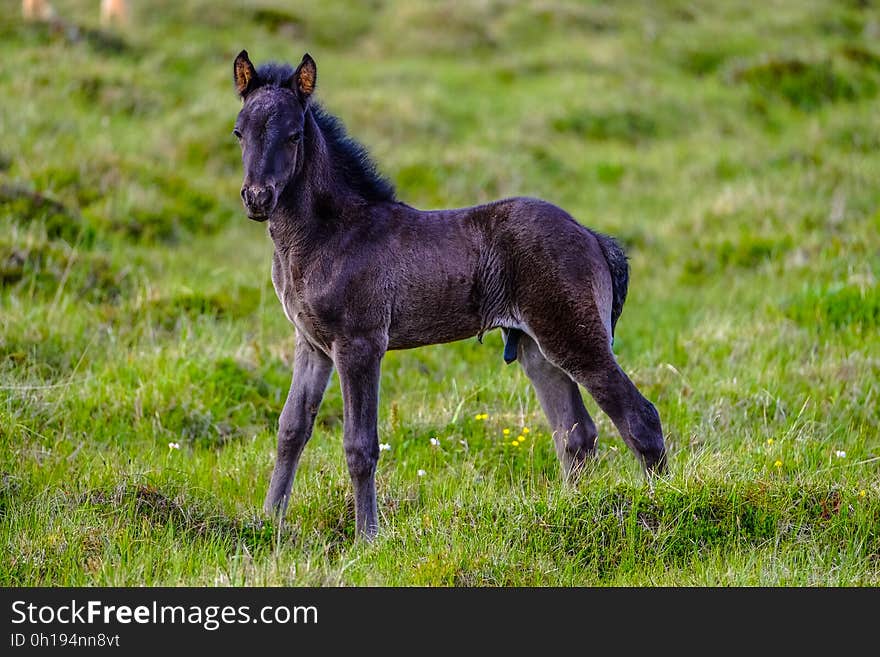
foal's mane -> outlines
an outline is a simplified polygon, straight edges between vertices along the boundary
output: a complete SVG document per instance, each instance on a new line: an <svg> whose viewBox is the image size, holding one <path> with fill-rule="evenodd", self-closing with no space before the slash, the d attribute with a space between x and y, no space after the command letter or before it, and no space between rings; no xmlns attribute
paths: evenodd
<svg viewBox="0 0 880 657"><path fill-rule="evenodd" d="M346 183L369 202L392 201L396 198L393 185L379 171L366 148L348 135L341 120L325 110L313 100L309 100L308 108L321 131L328 148L332 162L342 174ZM287 64L270 62L262 65L257 70L257 87L268 86L288 88L295 69Z"/></svg>

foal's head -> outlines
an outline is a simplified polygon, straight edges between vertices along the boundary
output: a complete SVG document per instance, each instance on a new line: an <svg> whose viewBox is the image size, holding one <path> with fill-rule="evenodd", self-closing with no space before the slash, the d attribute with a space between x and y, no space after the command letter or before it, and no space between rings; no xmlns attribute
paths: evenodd
<svg viewBox="0 0 880 657"><path fill-rule="evenodd" d="M234 83L243 103L232 132L241 144L244 169L244 177L241 195L249 218L258 221L266 221L276 205L279 195L302 168L304 154L303 137L305 112L316 82L316 66L314 60L306 53L295 71L285 66L269 64L261 67L259 73L250 61L246 51L242 51L234 60Z"/></svg>

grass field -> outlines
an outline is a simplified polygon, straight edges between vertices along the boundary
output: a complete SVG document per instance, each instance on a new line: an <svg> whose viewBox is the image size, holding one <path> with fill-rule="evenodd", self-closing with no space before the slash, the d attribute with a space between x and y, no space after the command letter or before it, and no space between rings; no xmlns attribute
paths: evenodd
<svg viewBox="0 0 880 657"><path fill-rule="evenodd" d="M135 2L131 28L101 31L96 2L56 0L65 28L21 23L14 6L0 21L0 585L880 585L880 287L880 7L877 2L511 2ZM231 82L232 59L244 47L255 61L298 60L307 49L318 62L318 98L370 149L404 201L421 208L462 206L512 195L542 196L628 246L632 285L614 344L620 363L660 412L670 451L671 474L650 488L607 417L585 399L600 429L598 460L576 486L563 485L546 422L522 370L503 365L500 335L386 355L381 382L379 492L381 535L373 545L355 543L352 495L341 444L342 402L335 376L299 470L285 525L271 524L259 512L274 459L275 426L290 380L293 336L268 278L272 248L264 226L246 220L238 196L241 177L238 147L230 133L239 104Z"/></svg>

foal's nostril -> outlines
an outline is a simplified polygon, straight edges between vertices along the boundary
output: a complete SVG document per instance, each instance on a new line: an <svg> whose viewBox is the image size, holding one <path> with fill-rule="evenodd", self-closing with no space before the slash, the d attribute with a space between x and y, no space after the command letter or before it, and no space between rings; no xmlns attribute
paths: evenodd
<svg viewBox="0 0 880 657"><path fill-rule="evenodd" d="M240 191L240 194L242 199L246 204L248 201L248 188L246 187L242 187Z"/></svg>
<svg viewBox="0 0 880 657"><path fill-rule="evenodd" d="M271 203L273 196L273 191L269 188L260 188L255 191L255 197L254 201L256 205L263 208L268 207Z"/></svg>

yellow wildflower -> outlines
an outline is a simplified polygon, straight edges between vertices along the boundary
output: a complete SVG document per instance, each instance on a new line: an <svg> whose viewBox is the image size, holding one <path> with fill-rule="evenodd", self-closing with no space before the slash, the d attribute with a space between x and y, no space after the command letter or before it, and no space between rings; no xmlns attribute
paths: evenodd
<svg viewBox="0 0 880 657"><path fill-rule="evenodd" d="M505 435L509 435L511 432L509 428L506 428L501 432Z"/></svg>
<svg viewBox="0 0 880 657"><path fill-rule="evenodd" d="M774 462L774 466L778 468L782 467L783 464L781 460L777 460Z"/></svg>

